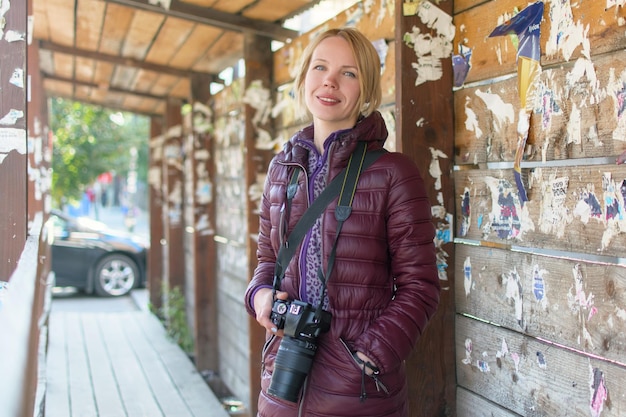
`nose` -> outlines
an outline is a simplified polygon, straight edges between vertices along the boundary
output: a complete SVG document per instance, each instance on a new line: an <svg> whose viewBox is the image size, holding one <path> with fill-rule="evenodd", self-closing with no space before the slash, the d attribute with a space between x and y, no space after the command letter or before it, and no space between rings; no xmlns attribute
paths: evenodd
<svg viewBox="0 0 626 417"><path fill-rule="evenodd" d="M332 73L328 72L324 78L323 83L323 84L325 87L336 88L337 86L336 79L334 75Z"/></svg>

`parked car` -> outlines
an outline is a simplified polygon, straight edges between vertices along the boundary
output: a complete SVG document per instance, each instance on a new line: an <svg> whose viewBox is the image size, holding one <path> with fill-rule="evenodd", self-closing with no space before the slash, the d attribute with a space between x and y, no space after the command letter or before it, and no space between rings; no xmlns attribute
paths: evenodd
<svg viewBox="0 0 626 417"><path fill-rule="evenodd" d="M123 296L134 288L146 286L146 266L149 243L141 237L108 228L105 224L85 217L72 217L58 210L52 210L50 214L50 223L54 231L54 239L51 248L51 268L55 275L55 287L74 287L78 290L103 296Z"/></svg>

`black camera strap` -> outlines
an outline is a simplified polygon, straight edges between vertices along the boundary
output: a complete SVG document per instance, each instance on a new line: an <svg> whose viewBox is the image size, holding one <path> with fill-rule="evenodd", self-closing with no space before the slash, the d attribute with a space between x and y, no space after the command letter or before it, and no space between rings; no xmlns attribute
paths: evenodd
<svg viewBox="0 0 626 417"><path fill-rule="evenodd" d="M334 198L339 193L339 197L335 212L335 217L338 222L333 247L329 256L329 262L325 277L321 267L317 274L323 282L322 300L326 289L326 282L330 276L335 260L336 246L340 231L346 219L350 216L352 203L360 173L367 168L386 151L384 149L366 152L367 142L359 142L349 161L348 166L338 174L314 201L296 224L285 242L281 247L276 259L274 277L274 293L278 290L286 269L301 241L324 209ZM298 166L292 175L291 181L287 188L287 207L291 207L291 201L295 195L300 168ZM322 308L322 301L318 309L318 315Z"/></svg>

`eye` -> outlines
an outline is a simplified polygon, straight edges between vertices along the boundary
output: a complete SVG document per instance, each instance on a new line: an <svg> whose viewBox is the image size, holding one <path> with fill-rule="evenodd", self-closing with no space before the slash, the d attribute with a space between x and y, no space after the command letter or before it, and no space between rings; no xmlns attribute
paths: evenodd
<svg viewBox="0 0 626 417"><path fill-rule="evenodd" d="M346 76L353 78L356 78L357 77L356 73L355 73L351 71L345 71L343 74Z"/></svg>
<svg viewBox="0 0 626 417"><path fill-rule="evenodd" d="M311 68L314 70L323 71L325 68L326 67L320 64L317 65L315 65Z"/></svg>

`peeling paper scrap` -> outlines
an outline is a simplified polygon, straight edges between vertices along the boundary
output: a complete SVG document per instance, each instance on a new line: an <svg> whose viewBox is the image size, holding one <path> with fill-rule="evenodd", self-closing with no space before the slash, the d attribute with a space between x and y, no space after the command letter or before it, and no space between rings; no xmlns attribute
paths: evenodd
<svg viewBox="0 0 626 417"><path fill-rule="evenodd" d="M12 30L8 30L5 36L5 40L8 42L24 41L26 39L26 35L23 33Z"/></svg>
<svg viewBox="0 0 626 417"><path fill-rule="evenodd" d="M26 154L27 150L27 146L26 133L25 129L5 128L0 128L0 153L8 153L13 150L17 151L21 154Z"/></svg>
<svg viewBox="0 0 626 417"><path fill-rule="evenodd" d="M435 190L440 190L442 186L441 179L442 173L439 162L439 158L448 158L445 153L437 149L430 147L431 157L432 157L429 169L429 173L435 180L435 184L434 186Z"/></svg>
<svg viewBox="0 0 626 417"><path fill-rule="evenodd" d="M441 60L452 55L453 42L456 29L452 21L452 17L428 1L424 0L419 3L416 13L425 25L436 32L434 35L430 33L422 33L418 27L413 26L412 31L404 34L403 41L415 51L418 60L410 65L417 71L416 86L429 81L439 80L443 74Z"/></svg>
<svg viewBox="0 0 626 417"><path fill-rule="evenodd" d="M13 125L17 123L18 119L20 119L24 116L24 112L20 110L11 109L1 120L0 118L0 125Z"/></svg>
<svg viewBox="0 0 626 417"><path fill-rule="evenodd" d="M19 88L24 88L24 70L21 68L16 68L13 72L13 73L9 80L9 83Z"/></svg>
<svg viewBox="0 0 626 417"><path fill-rule="evenodd" d="M4 36L4 30L6 23L5 15L10 9L10 1L8 0L0 0L0 40L2 40Z"/></svg>

